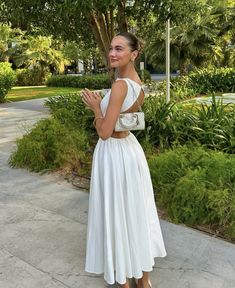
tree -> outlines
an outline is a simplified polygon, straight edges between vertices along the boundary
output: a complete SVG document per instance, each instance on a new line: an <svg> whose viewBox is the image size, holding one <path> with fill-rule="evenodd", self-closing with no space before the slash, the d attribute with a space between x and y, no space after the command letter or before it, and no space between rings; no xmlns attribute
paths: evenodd
<svg viewBox="0 0 235 288"><path fill-rule="evenodd" d="M98 49L94 47L92 47L88 49L84 48L86 47L85 43L81 42L81 40L79 44L73 41L67 41L62 51L66 58L70 60L72 65L77 67L76 70L78 70L79 63L83 63L83 71L85 74L90 73L94 68L96 72L97 70L97 60L101 58L100 57Z"/></svg>
<svg viewBox="0 0 235 288"><path fill-rule="evenodd" d="M119 31L127 30L127 25L126 6L127 0L106 0L100 1L96 0L92 1L64 0L65 1L45 0L39 1L35 0L31 1L25 0L2 0L1 12L3 21L10 21L14 27L19 27L25 30L29 31L33 26L37 26L43 29L43 31L63 38L63 39L76 41L78 43L82 40L90 49L90 46L94 46L94 40L97 45L101 54L105 64L109 63L107 58L110 42L117 28Z"/></svg>
<svg viewBox="0 0 235 288"><path fill-rule="evenodd" d="M142 30L142 34L147 43L145 50L149 61L156 67L164 68L165 61L161 60L165 58L165 23L164 18L170 17L171 21L171 69L180 69L182 74L186 74L186 67L190 64L197 66L207 65L209 63L214 64L220 62L225 50L223 46L227 47L228 40L232 37L227 34L232 32L232 16L228 19L228 15L225 9L213 0L201 1L194 0L192 1L185 1L183 7L181 1L175 0L171 6L167 7L169 12L160 14L159 10L155 12L151 11L146 25L141 26L146 28ZM227 35L227 39L223 39L222 35ZM223 3L228 2L231 0L223 1ZM182 9L179 9L181 4Z"/></svg>
<svg viewBox="0 0 235 288"><path fill-rule="evenodd" d="M12 29L12 27L10 25L6 24L1 24L0 22L0 61L3 62L8 62L9 59L13 52L12 46L17 42L21 40L23 33L20 29Z"/></svg>
<svg viewBox="0 0 235 288"><path fill-rule="evenodd" d="M116 32L120 32L134 29L136 24L148 18L149 11L154 11L163 17L166 13L167 5L173 1L169 0L101 0L49 0L2 0L2 4L0 7L0 15L3 21L10 21L14 27L18 27L28 31L34 27L40 27L44 32L57 37L61 37L65 40L75 41L77 44L81 41L86 44L86 48L90 48L96 44L106 66L108 66L108 59L107 57L111 40Z"/></svg>
<svg viewBox="0 0 235 288"><path fill-rule="evenodd" d="M74 41L78 44L81 42L85 45L85 50L97 46L105 64L108 68L108 53L111 39L117 31L135 30L138 35L142 35L146 42L153 42L159 34L166 20L170 17L172 25L176 31L181 31L178 27L182 27L185 36L190 36L185 29L188 29L187 23L196 26L199 16L204 14L210 7L216 7L217 0L163 0L93 0L16 0L2 0L0 7L0 15L3 21L10 21L14 27L20 27L28 31L35 27L39 27L43 32L65 40ZM207 42L210 47L212 34L201 26L203 33L197 32L199 39L205 39L210 38ZM228 2L232 2L232 0L219 0L218 3L222 3L226 6ZM213 31L218 28L212 25ZM204 32L204 38L200 38ZM231 29L231 27L226 28Z"/></svg>
<svg viewBox="0 0 235 288"><path fill-rule="evenodd" d="M64 72L64 68L65 64L68 64L68 60L66 60L62 52L58 50L53 47L53 41L52 37L38 36L28 36L23 40L17 44L18 48L22 52L14 58L15 63L17 67L23 66L26 67L30 67L34 68L37 67L40 71L42 75L49 69L49 66L57 71L56 72L60 73Z"/></svg>
<svg viewBox="0 0 235 288"><path fill-rule="evenodd" d="M181 74L186 74L188 65L192 64L196 66L200 66L204 64L211 56L216 40L217 32L215 28L211 27L210 21L207 17L201 18L200 16L196 21L189 23L184 23L177 25L171 25L171 68L174 70L179 69ZM164 67L164 62L161 60L165 58L165 30L156 33L155 38L151 41L149 43L146 48L147 54L151 62L157 64L162 68Z"/></svg>

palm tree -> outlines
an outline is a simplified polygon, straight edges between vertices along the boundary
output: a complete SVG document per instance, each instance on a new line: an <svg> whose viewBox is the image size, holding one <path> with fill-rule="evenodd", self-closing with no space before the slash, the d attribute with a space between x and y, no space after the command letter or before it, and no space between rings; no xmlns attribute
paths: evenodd
<svg viewBox="0 0 235 288"><path fill-rule="evenodd" d="M21 39L22 33L23 32L19 30L21 29L15 29L11 28L11 26L7 24L1 24L0 22L0 61L3 62L8 62L11 55L12 50L11 52L12 43L13 43L20 40L18 39Z"/></svg>
<svg viewBox="0 0 235 288"><path fill-rule="evenodd" d="M41 72L42 76L48 71L50 66L54 68L58 73L64 73L64 67L68 62L61 51L53 48L53 42L52 37L38 36L28 36L25 40L18 44L23 53L14 58L15 62L18 67L22 66L27 67L34 68L38 68Z"/></svg>
<svg viewBox="0 0 235 288"><path fill-rule="evenodd" d="M174 25L171 29L171 65L172 69L179 69L181 74L185 74L187 71L187 67L189 64L193 64L197 66L203 65L208 59L213 51L216 41L216 37L218 32L216 28L212 26L210 20L206 17L201 17L197 19L196 18L194 23L185 23ZM150 41L146 48L146 52L149 60L153 63L159 67L164 68L165 48L165 30L158 32L152 41Z"/></svg>
<svg viewBox="0 0 235 288"><path fill-rule="evenodd" d="M226 52L232 53L232 49L226 50L230 47L228 44L234 44L234 10L229 6L223 7L221 3L228 3L225 5L231 5L231 0L224 0L218 3L214 0L206 0L203 6L204 8L192 13L191 15L185 15L185 19L180 18L181 21L173 21L171 29L171 68L180 70L181 74L185 74L187 70L187 66L190 64L197 66L205 66L209 64L216 65L216 66L225 65L222 60L226 60ZM165 48L165 27L159 23L157 18L155 22L156 32L152 33L154 28L150 27L151 34L146 32L148 39L146 49L146 53L149 61L155 66L162 68L164 68Z"/></svg>

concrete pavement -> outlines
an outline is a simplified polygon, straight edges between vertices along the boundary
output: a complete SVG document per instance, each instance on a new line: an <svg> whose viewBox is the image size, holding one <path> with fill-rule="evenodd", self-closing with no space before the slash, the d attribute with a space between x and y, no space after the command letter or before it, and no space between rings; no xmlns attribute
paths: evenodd
<svg viewBox="0 0 235 288"><path fill-rule="evenodd" d="M102 276L88 274L84 272L88 199L88 192L76 189L70 184L53 174L41 175L29 172L23 169L11 169L7 163L10 154L15 148L15 139L30 129L35 122L44 117L48 117L48 112L42 106L43 100L32 100L24 102L0 105L0 288L80 288L107 287L103 280ZM155 267L151 275L153 288L235 288L235 245L209 236L195 230L161 221L162 228L168 255L165 259L156 259Z"/></svg>

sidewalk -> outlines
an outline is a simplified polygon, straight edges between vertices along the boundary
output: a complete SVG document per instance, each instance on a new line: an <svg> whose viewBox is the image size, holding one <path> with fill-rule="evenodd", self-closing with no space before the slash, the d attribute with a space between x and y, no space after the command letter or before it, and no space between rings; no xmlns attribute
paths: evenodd
<svg viewBox="0 0 235 288"><path fill-rule="evenodd" d="M76 189L69 183L53 175L41 175L29 172L23 169L10 169L7 164L10 153L15 147L14 139L27 131L35 122L44 117L48 117L48 113L42 106L43 100L31 100L23 103L0 104L0 254L0 288L99 288L108 287L104 282L102 276L92 275L84 272L88 199L88 193ZM165 259L156 259L155 267L151 275L153 288L235 288L235 245L209 236L189 228L161 221L162 228L168 255Z"/></svg>

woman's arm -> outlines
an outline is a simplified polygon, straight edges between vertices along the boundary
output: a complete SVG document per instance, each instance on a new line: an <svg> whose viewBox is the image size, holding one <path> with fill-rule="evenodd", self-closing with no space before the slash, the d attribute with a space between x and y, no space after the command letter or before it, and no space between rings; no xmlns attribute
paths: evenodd
<svg viewBox="0 0 235 288"><path fill-rule="evenodd" d="M114 82L112 86L110 98L106 113L104 118L100 107L101 97L97 93L93 93L87 89L82 92L83 96L83 100L86 105L94 112L95 118L95 126L98 134L101 139L105 140L109 138L113 133L115 125L120 113L121 107L123 103L126 96L128 87L124 80L119 80Z"/></svg>

